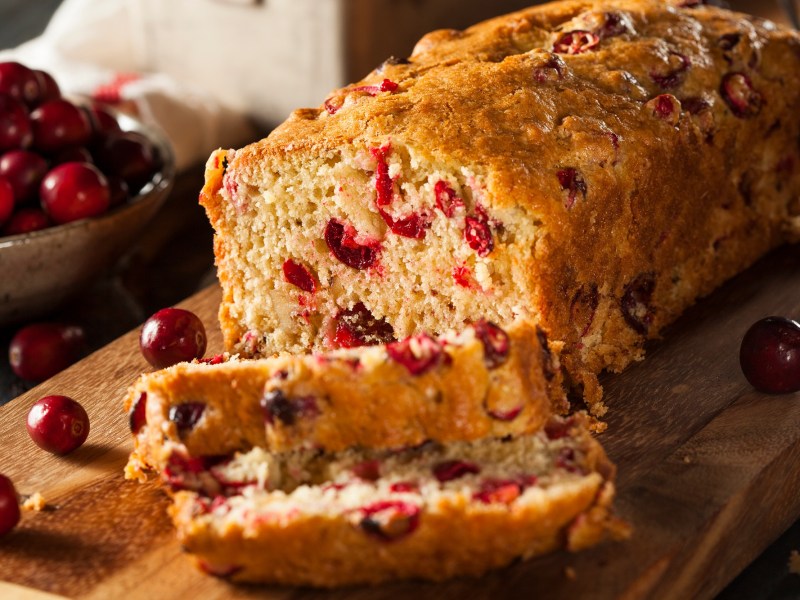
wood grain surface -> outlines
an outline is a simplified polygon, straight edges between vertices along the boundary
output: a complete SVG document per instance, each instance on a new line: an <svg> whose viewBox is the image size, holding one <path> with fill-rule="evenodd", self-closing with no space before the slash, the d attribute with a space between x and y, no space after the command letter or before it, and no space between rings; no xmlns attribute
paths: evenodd
<svg viewBox="0 0 800 600"><path fill-rule="evenodd" d="M619 467L618 511L635 525L631 541L605 545L578 555L560 553L498 571L476 580L462 579L443 584L409 582L328 592L288 588L235 586L197 572L182 553L166 515L167 499L154 483L140 484L123 480L122 469L132 445L121 403L126 388L147 365L139 353L135 330L0 409L0 471L12 478L21 494L43 493L50 510L25 513L19 527L0 541L0 594L4 598L38 598L36 591L78 598L325 598L329 599L530 598L546 591L548 598L710 598L715 594L800 516L800 395L768 396L755 392L742 377L737 363L740 338L751 323L769 314L800 315L800 246L780 249L694 307L649 348L648 360L604 381L609 406L608 431L600 438ZM92 423L88 443L68 457L55 457L37 449L28 437L24 424L28 407L41 396L53 393L71 395L85 404ZM221 337L215 326L219 291L213 286L182 305L200 314L210 331L210 354L220 349Z"/></svg>

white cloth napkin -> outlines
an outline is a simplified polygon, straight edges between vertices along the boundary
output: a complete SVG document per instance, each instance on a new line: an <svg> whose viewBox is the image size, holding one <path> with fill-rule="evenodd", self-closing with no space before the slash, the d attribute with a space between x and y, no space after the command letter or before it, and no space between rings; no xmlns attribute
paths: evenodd
<svg viewBox="0 0 800 600"><path fill-rule="evenodd" d="M203 162L214 148L239 146L257 138L258 133L246 115L227 107L212 95L184 82L179 83L164 74L146 72L146 33L139 27L142 4L131 0L65 0L56 12L42 35L14 49L0 52L0 60L16 60L29 67L47 71L54 77L65 95L89 96L137 116L146 123L162 129L173 146L178 171Z"/></svg>

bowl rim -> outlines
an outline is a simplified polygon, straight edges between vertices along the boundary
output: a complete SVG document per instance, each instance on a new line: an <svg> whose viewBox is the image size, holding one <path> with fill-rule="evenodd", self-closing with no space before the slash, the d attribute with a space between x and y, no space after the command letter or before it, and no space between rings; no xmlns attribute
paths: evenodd
<svg viewBox="0 0 800 600"><path fill-rule="evenodd" d="M115 109L104 105L103 109L113 113L123 132L134 132L143 134L156 145L162 159L162 167L130 200L97 217L89 217L63 224L53 226L31 232L0 237L0 249L24 244L59 235L70 230L85 227L95 223L100 225L145 202L149 199L158 197L170 188L176 175L176 168L174 152L164 133L156 126L145 123L139 119ZM76 104L87 103L80 100L71 100Z"/></svg>

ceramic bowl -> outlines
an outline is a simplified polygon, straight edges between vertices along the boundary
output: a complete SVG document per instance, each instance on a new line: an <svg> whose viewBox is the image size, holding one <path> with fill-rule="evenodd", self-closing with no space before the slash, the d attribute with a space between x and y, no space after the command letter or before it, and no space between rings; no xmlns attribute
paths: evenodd
<svg viewBox="0 0 800 600"><path fill-rule="evenodd" d="M120 113L117 117L122 130L140 132L155 143L163 158L163 166L134 198L99 217L77 221L25 234L0 237L0 326L41 315L54 308L71 295L114 265L130 246L142 229L161 207L174 182L175 169L173 152L162 133Z"/></svg>

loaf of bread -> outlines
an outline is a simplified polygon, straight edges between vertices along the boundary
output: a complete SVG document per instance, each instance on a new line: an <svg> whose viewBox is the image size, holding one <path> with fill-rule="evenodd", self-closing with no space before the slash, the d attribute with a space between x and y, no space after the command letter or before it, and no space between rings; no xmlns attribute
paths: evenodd
<svg viewBox="0 0 800 600"><path fill-rule="evenodd" d="M205 571L237 581L319 586L371 583L400 578L443 579L457 575L477 575L520 558L529 558L562 547L575 551L604 539L625 537L628 528L611 514L609 506L613 493L613 468L578 416L567 420L556 418L541 432L510 439L491 439L442 445L435 443L393 451L351 450L331 455L306 450L275 455L256 448L226 461L196 467L190 481L175 474L170 481L176 493L171 511L180 542ZM204 481L220 484L211 490L195 483Z"/></svg>
<svg viewBox="0 0 800 600"><path fill-rule="evenodd" d="M129 391L125 406L129 413L135 446L126 470L129 477L142 478L148 470L164 471L173 455L215 456L262 447L276 453L301 448L341 451L351 447L394 448L417 445L432 440L443 442L515 436L540 430L554 410L563 412L566 401L561 383L557 353L531 323L517 322L504 329L488 322L479 322L459 333L449 332L436 339L421 334L392 344L333 351L315 355L285 355L257 360L230 360L221 364L185 363L141 376Z"/></svg>
<svg viewBox="0 0 800 600"><path fill-rule="evenodd" d="M800 36L769 22L686 0L576 0L548 4L491 20L463 31L443 30L422 38L408 59L389 59L363 81L334 92L319 108L298 110L267 138L240 150L217 151L209 160L201 200L215 229L215 253L224 296L219 315L228 349L246 356L266 356L279 351L303 352L401 339L420 331L437 333L483 319L503 325L520 318L534 320L563 350L561 361L572 385L581 389L596 415L603 413L597 376L604 369L617 371L642 356L642 346L697 299L800 231Z"/></svg>

